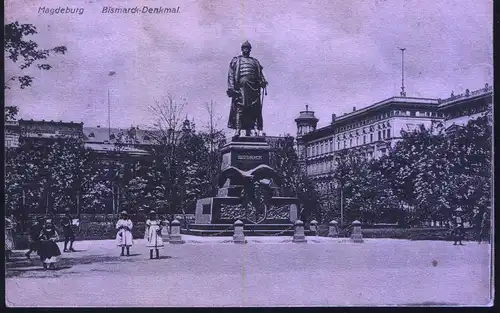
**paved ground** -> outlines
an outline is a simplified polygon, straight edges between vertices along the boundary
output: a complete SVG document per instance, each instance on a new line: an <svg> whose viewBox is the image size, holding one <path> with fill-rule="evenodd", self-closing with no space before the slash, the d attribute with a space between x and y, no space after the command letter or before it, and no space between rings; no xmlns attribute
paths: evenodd
<svg viewBox="0 0 500 313"><path fill-rule="evenodd" d="M14 261L7 264L6 279L6 302L8 306L84 306L88 307L103 306L338 306L363 305L487 305L489 301L489 272L490 244L467 243L463 246L454 246L448 241L416 241L381 239L367 239L363 244L355 244L345 240L310 237L307 244L290 243L290 237L247 237L248 245L235 245L226 238L204 238L184 236L187 242L183 245L166 245L160 260L149 260L149 253L142 240L137 240L130 257L118 257L120 251L111 240L77 242L75 246L78 252L63 254L57 271L42 271L39 260L27 261L18 250Z"/></svg>

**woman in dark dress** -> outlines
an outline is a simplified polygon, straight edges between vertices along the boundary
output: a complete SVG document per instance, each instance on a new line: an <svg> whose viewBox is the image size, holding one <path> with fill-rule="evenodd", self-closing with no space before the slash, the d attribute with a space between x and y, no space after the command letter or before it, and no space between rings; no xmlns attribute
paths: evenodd
<svg viewBox="0 0 500 313"><path fill-rule="evenodd" d="M52 222L52 220L48 219L42 229L40 235L40 245L38 250L38 254L43 264L44 269L50 268L51 269L55 269L55 264L57 261L57 257L61 255L61 252L56 242L59 238L58 234Z"/></svg>
<svg viewBox="0 0 500 313"><path fill-rule="evenodd" d="M28 259L30 259L30 256L32 252L34 252L38 251L40 244L40 234L43 227L44 221L44 219L38 219L33 225L30 230L29 235L29 249L27 253L25 254Z"/></svg>

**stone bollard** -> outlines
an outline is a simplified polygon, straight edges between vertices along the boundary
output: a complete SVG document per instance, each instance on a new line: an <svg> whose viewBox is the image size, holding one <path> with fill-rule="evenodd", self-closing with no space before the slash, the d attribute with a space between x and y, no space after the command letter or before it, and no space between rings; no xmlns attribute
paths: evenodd
<svg viewBox="0 0 500 313"><path fill-rule="evenodd" d="M295 223L295 229L292 242L297 243L305 243L307 242L304 231L304 224L301 220L297 220Z"/></svg>
<svg viewBox="0 0 500 313"><path fill-rule="evenodd" d="M328 237L337 238L339 237L338 226L338 222L334 220L332 220L329 224L329 228Z"/></svg>
<svg viewBox="0 0 500 313"><path fill-rule="evenodd" d="M161 233L163 241L164 242L169 242L170 238L169 230L169 226L170 222L167 220L166 220L162 222L163 228L162 226Z"/></svg>
<svg viewBox="0 0 500 313"><path fill-rule="evenodd" d="M173 244L182 244L186 242L183 240L182 239L180 231L180 223L176 218L171 224L170 243Z"/></svg>
<svg viewBox="0 0 500 313"><path fill-rule="evenodd" d="M234 224L234 231L233 238L233 242L239 244L244 244L248 242L245 239L243 230L244 228L244 224L241 220L237 220Z"/></svg>
<svg viewBox="0 0 500 313"><path fill-rule="evenodd" d="M351 236L351 241L355 242L356 243L362 243L363 241L363 239L361 229L361 222L360 222L356 220L353 223L352 221L352 226L353 228Z"/></svg>
<svg viewBox="0 0 500 313"><path fill-rule="evenodd" d="M316 237L317 235L318 237L318 222L316 220L312 220L310 223L310 230L314 232Z"/></svg>

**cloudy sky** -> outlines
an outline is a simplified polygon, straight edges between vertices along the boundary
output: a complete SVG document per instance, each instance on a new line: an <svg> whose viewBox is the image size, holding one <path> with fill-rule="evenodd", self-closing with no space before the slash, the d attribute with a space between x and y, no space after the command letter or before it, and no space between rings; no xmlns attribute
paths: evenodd
<svg viewBox="0 0 500 313"><path fill-rule="evenodd" d="M221 127L226 126L230 102L226 95L228 66L232 57L238 55L242 41L249 40L253 46L252 55L260 60L269 83L268 94L264 101L264 131L269 134L296 133L294 119L307 103L320 119L319 126L328 124L332 113L341 114L399 94L401 82L401 47L405 47L405 81L407 96L445 98L453 91L458 94L467 88L474 90L492 82L492 0L305 0L297 1L271 0L144 0L140 1L112 0L5 0L5 20L34 24L40 33L32 37L43 49L64 44L68 49L67 55L50 57L51 71L27 70L36 77L32 87L21 91L16 87L6 91L6 103L19 106L21 118L85 122L86 126L107 125L107 94L110 90L112 126L151 125L155 119L148 107L169 93L177 99L186 99L189 104L185 111L200 127L208 120L202 104L214 100ZM103 7L144 7L180 7L179 14L102 14ZM41 7L54 8L60 7L84 8L83 14L39 14ZM6 78L16 71L10 60L6 60ZM109 71L115 71L117 75L109 76Z"/></svg>

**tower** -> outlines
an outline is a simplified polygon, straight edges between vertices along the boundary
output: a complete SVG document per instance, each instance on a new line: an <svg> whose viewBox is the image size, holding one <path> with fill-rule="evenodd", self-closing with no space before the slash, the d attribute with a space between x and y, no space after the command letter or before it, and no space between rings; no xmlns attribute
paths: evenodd
<svg viewBox="0 0 500 313"><path fill-rule="evenodd" d="M309 111L308 109L308 105L306 105L306 110L300 112L299 117L296 118L295 121L297 125L297 138L301 137L306 134L316 129L317 123L320 120L314 116L314 111Z"/></svg>
<svg viewBox="0 0 500 313"><path fill-rule="evenodd" d="M314 111L308 111L308 105L306 105L306 110L300 112L299 116L295 120L297 127L297 150L300 163L304 167L306 158L305 152L306 152L305 146L305 142L303 140L303 136L310 132L316 130L317 124L319 119L314 116Z"/></svg>

